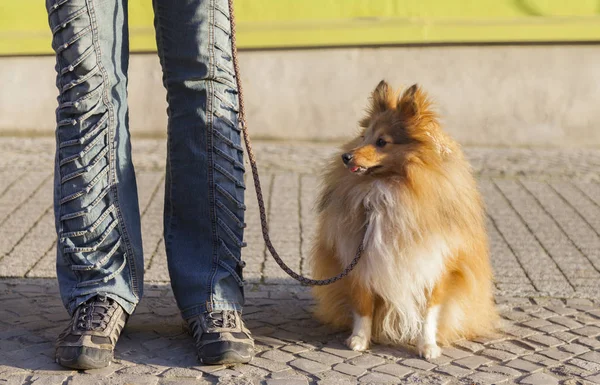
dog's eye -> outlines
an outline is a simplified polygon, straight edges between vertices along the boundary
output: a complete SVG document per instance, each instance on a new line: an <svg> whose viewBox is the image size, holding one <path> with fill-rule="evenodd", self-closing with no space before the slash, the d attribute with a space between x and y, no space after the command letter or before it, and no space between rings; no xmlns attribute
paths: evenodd
<svg viewBox="0 0 600 385"><path fill-rule="evenodd" d="M376 142L376 146L379 147L384 147L387 143L383 138L379 138Z"/></svg>

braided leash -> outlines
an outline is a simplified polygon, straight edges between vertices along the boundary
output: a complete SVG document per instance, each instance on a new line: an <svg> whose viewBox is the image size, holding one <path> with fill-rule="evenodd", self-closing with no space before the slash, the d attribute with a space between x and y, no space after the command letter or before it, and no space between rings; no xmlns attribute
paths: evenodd
<svg viewBox="0 0 600 385"><path fill-rule="evenodd" d="M318 280L305 277L295 272L285 264L278 254L271 242L269 235L264 201L256 162L247 128L241 79L237 55L236 32L234 14L233 0L228 0L229 6L232 46L232 57L238 90L239 108L239 118L248 155L252 171L253 177L259 208L263 239L270 253L279 266L290 276L305 285L318 286L327 285L336 282L349 274L357 264L362 256L364 248L364 238L359 247L354 258L348 266L339 275L325 279Z"/></svg>

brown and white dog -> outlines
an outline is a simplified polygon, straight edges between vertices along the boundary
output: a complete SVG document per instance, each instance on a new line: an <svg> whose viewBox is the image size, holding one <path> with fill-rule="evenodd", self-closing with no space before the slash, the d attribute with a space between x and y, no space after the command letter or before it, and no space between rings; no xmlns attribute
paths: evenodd
<svg viewBox="0 0 600 385"><path fill-rule="evenodd" d="M415 343L420 355L428 359L437 358L441 353L440 344L487 334L493 329L497 316L492 293L492 278L481 198L470 168L458 144L444 133L425 93L416 84L399 94L392 91L386 82L382 80L373 92L367 116L360 122L361 134L342 147L341 151L331 162L323 178L323 187L318 203L318 228L312 255L313 278L325 278L338 274L352 259L364 238L365 250L362 259L349 276L329 286L315 287L314 292L317 302L316 316L321 320L339 327L353 328L347 344L351 349L359 351L368 349L371 341L396 344Z"/></svg>

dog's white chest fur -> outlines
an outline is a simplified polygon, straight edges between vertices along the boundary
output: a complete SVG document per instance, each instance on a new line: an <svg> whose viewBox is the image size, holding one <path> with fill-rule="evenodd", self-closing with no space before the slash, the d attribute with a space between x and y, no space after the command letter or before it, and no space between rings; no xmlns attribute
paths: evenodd
<svg viewBox="0 0 600 385"><path fill-rule="evenodd" d="M415 216L402 195L388 187L384 182L375 182L362 198L362 202L367 212L367 227L364 235L365 245L365 254L357 267L357 272L364 284L384 300L386 307L375 311L385 312L379 318L382 334L391 342L406 342L414 339L420 332L427 300L426 293L431 291L443 271L445 258L449 255L449 248L445 239L437 234L430 234L417 231ZM348 263L355 254L349 250L344 250L341 257ZM347 241L337 245L341 251L349 246Z"/></svg>

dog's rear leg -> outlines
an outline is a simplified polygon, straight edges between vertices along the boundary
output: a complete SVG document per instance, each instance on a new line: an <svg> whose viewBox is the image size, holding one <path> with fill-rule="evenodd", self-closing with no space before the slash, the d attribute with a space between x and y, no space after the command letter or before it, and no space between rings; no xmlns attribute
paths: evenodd
<svg viewBox="0 0 600 385"><path fill-rule="evenodd" d="M428 360L438 358L441 354L441 349L437 343L438 324L441 307L446 299L446 294L448 286L454 278L454 274L444 274L434 287L428 298L427 308L424 315L424 322L422 328L421 333L417 342L417 348L420 356Z"/></svg>
<svg viewBox="0 0 600 385"><path fill-rule="evenodd" d="M352 334L346 341L348 347L355 351L363 351L368 349L370 343L372 331L372 326L374 306L374 299L372 293L361 284L355 280L351 285L351 303L353 314L353 329Z"/></svg>

